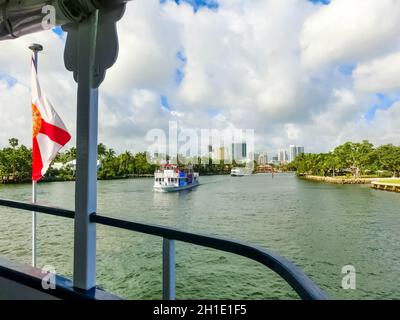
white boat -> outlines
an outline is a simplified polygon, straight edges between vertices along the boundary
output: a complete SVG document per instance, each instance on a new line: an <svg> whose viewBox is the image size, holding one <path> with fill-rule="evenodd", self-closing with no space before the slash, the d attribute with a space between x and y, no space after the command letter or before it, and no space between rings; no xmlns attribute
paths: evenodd
<svg viewBox="0 0 400 320"><path fill-rule="evenodd" d="M156 171L154 176L154 185L153 189L157 192L173 192L190 189L199 185L199 173L193 171L192 167L188 167L183 169L178 168L178 166L170 164L166 164Z"/></svg>
<svg viewBox="0 0 400 320"><path fill-rule="evenodd" d="M236 167L231 169L231 176L235 177L239 177L248 176L252 174L252 169L244 167Z"/></svg>

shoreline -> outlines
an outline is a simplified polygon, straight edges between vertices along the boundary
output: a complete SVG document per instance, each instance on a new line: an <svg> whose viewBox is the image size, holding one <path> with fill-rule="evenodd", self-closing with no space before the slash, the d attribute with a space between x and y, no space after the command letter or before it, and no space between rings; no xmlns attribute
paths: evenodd
<svg viewBox="0 0 400 320"><path fill-rule="evenodd" d="M392 183L391 184L389 179L388 182L378 181L373 181L371 187L376 190L377 190L400 193L400 184Z"/></svg>
<svg viewBox="0 0 400 320"><path fill-rule="evenodd" d="M307 180L326 183L335 184L343 184L341 185L350 184L352 185L357 184L364 184L372 185L372 182L380 178L357 178L335 177L326 177L322 176L304 175L303 176L299 175L297 177Z"/></svg>
<svg viewBox="0 0 400 320"><path fill-rule="evenodd" d="M298 177L307 180L316 182L333 184L350 185L369 185L372 189L390 192L400 193L400 184L390 182L394 179L390 178L355 178L333 177L327 177L308 175L298 175Z"/></svg>

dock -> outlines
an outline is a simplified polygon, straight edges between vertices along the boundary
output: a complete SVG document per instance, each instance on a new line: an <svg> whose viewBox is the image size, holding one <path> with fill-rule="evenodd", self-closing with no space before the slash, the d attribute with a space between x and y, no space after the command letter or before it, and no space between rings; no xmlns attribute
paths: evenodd
<svg viewBox="0 0 400 320"><path fill-rule="evenodd" d="M374 181L371 183L372 187L373 188L379 190L394 192L396 192L400 193L400 184L396 183L390 183L390 180L387 181L389 182L382 182Z"/></svg>

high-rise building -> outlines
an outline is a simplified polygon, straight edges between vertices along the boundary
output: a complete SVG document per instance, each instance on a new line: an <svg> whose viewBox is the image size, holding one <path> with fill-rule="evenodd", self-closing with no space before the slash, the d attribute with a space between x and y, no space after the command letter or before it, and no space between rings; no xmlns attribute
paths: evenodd
<svg viewBox="0 0 400 320"><path fill-rule="evenodd" d="M239 161L241 161L246 160L247 154L247 145L244 141L244 143L232 143L232 160Z"/></svg>
<svg viewBox="0 0 400 320"><path fill-rule="evenodd" d="M290 162L294 161L297 156L301 154L304 154L304 147L300 146L292 145L290 145L289 152L289 160Z"/></svg>
<svg viewBox="0 0 400 320"><path fill-rule="evenodd" d="M258 157L257 160L258 165L267 165L268 163L268 156L266 152L261 153Z"/></svg>
<svg viewBox="0 0 400 320"><path fill-rule="evenodd" d="M276 155L272 157L272 159L271 163L277 165L275 164L279 164L279 157L280 156Z"/></svg>
<svg viewBox="0 0 400 320"><path fill-rule="evenodd" d="M288 160L288 155L287 150L283 149L280 149L278 152L278 161L281 163L286 163Z"/></svg>
<svg viewBox="0 0 400 320"><path fill-rule="evenodd" d="M259 156L260 158L260 153L256 152L252 153L252 152L249 153L249 157L251 160L251 155L253 155L253 158L252 159L257 162L258 162Z"/></svg>
<svg viewBox="0 0 400 320"><path fill-rule="evenodd" d="M213 154L214 154L213 158L218 161L224 160L228 158L225 153L225 148L223 147L221 147L217 149L214 149Z"/></svg>

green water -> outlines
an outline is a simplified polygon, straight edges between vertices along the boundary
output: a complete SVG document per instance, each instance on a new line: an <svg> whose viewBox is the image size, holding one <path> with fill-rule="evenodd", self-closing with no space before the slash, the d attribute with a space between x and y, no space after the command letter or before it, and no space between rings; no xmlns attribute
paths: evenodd
<svg viewBox="0 0 400 320"><path fill-rule="evenodd" d="M372 190L366 186L357 186L328 185L301 180L290 174L280 174L273 179L268 175L258 175L240 178L232 178L228 176L200 177L203 185L192 191L170 194L152 193L152 179L108 181L99 182L98 211L102 214L134 221L160 224L197 232L223 236L256 244L275 251L286 257L302 268L333 299L400 298L400 225L400 194ZM281 280L270 271L256 263L240 257L177 242L177 299L231 299L273 299L296 298L296 294ZM100 286L122 297L133 299L161 299L161 239L98 225L97 281ZM60 274L71 276L72 270L73 234L73 222L67 219L39 215L38 262L40 266L53 265ZM9 259L25 263L30 263L30 213L6 208L0 208L0 255ZM40 183L38 197L41 204L73 209L74 183ZM0 188L0 198L30 201L30 185L4 186ZM341 288L342 266L352 264L357 270L357 290L346 291Z"/></svg>

